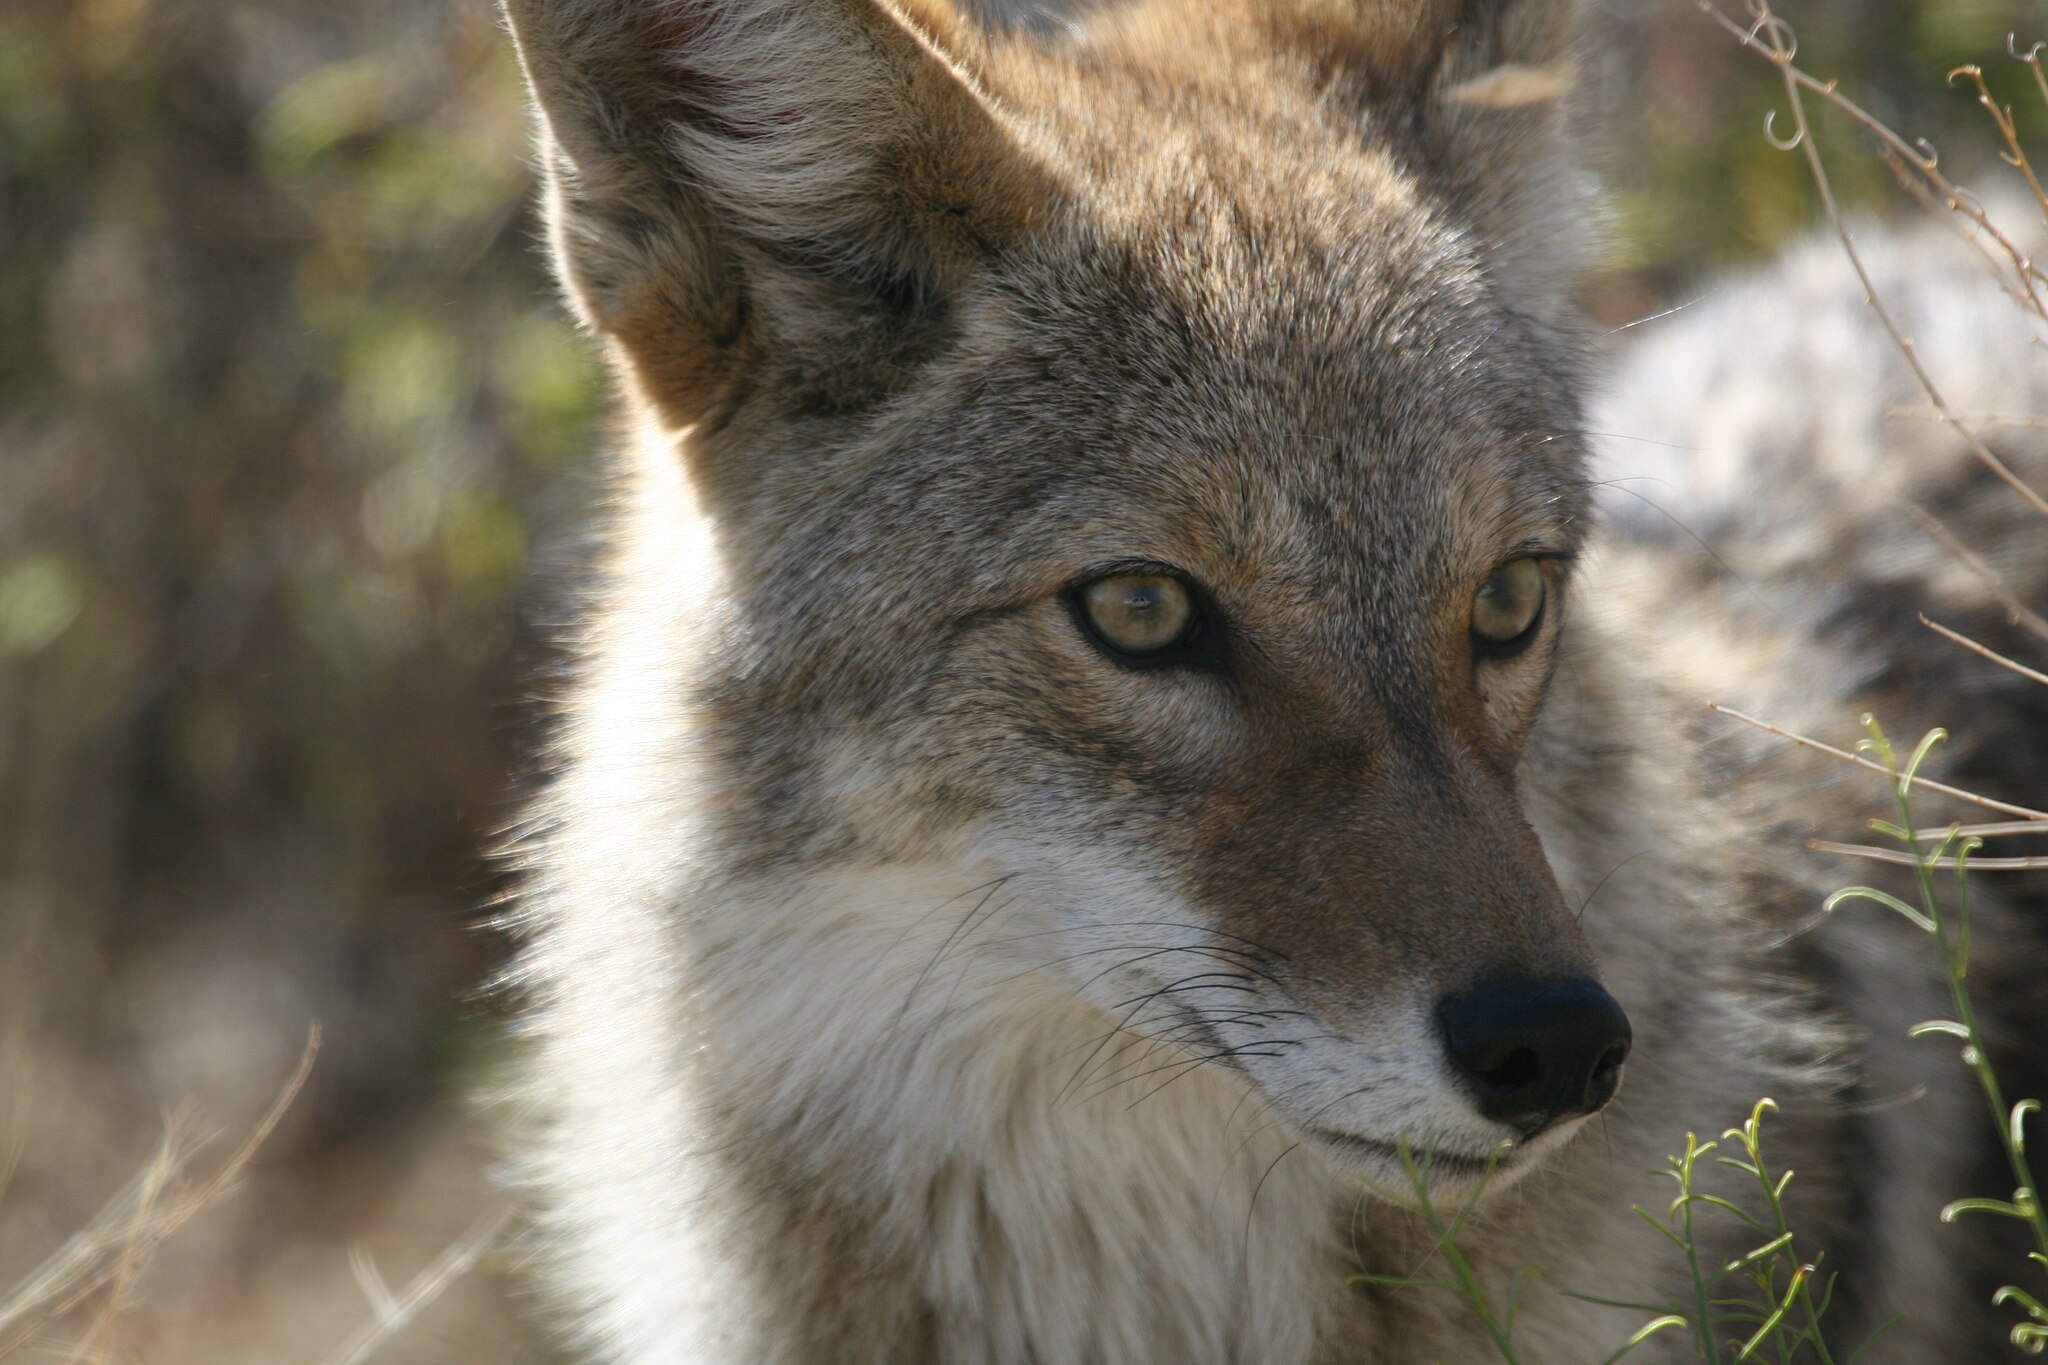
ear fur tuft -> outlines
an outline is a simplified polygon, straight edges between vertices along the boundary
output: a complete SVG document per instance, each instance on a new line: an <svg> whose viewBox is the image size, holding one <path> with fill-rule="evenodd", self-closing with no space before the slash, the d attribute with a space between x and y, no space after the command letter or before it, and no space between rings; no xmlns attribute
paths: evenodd
<svg viewBox="0 0 2048 1365"><path fill-rule="evenodd" d="M1505 63L1477 76L1448 86L1442 95L1446 103L1490 110L1521 109L1557 101L1571 91L1574 82L1573 73L1567 68Z"/></svg>
<svg viewBox="0 0 2048 1365"><path fill-rule="evenodd" d="M937 43L962 36L947 0L915 0L915 19L885 0L505 0L538 113L551 233L564 286L588 326L615 343L639 387L678 425L722 415L769 355L816 380L821 394L858 392L861 384L835 381L848 365L886 366L911 329L888 329L885 313L931 313L976 261L1031 214L1028 167L966 68Z"/></svg>
<svg viewBox="0 0 2048 1365"><path fill-rule="evenodd" d="M1571 314L1570 290L1593 232L1590 183L1569 138L1576 51L1585 8L1583 0L1352 0L1364 58L1357 76L1367 109L1380 109L1382 124L1411 139L1410 164L1476 235L1495 277L1523 311L1561 325Z"/></svg>

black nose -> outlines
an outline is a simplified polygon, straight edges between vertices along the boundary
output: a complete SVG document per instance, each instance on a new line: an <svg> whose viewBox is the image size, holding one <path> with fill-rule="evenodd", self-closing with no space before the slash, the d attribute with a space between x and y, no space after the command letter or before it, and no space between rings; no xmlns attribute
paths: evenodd
<svg viewBox="0 0 2048 1365"><path fill-rule="evenodd" d="M1594 1113L1614 1096L1633 1035L1625 1012L1597 982L1584 978L1535 982L1521 977L1483 980L1465 994L1443 998L1437 1013L1448 1053L1483 1115L1531 1134L1559 1119Z"/></svg>

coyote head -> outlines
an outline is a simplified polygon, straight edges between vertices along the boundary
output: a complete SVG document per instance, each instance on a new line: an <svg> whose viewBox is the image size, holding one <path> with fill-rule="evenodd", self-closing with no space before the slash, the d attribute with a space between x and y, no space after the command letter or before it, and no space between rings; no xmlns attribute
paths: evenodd
<svg viewBox="0 0 2048 1365"><path fill-rule="evenodd" d="M1568 0L1156 0L1039 32L989 35L935 0L508 0L509 14L540 109L554 251L574 307L605 348L658 461L679 466L712 537L704 646L673 681L720 785L724 875L965 858L1032 912L1004 941L1125 1024L1218 1063L1339 1161L1382 1172L1402 1141L1430 1148L1443 1169L1475 1169L1498 1145L1562 1131L1612 1096L1630 1037L1518 802L1517 765L1553 670L1586 513L1565 280L1579 201L1560 149Z"/></svg>

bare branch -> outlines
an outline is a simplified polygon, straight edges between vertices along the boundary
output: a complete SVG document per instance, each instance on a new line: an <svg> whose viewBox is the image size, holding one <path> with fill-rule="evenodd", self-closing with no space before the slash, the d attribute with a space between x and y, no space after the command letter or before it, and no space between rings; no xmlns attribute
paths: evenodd
<svg viewBox="0 0 2048 1365"><path fill-rule="evenodd" d="M1749 0L1755 23L1744 29L1703 0L1703 9L1746 47L1767 57L1779 70L1796 129L1791 139L1774 139L1779 146L1801 150L1825 211L1864 290L1866 300L1936 408L1983 464L2044 517L2048 517L2048 499L2027 485L1954 413L1919 357L1911 339L1904 334L1883 303L1847 227L1813 137L1804 102L1804 92L1811 91L1843 110L1939 187L1952 207L1975 218L2005 246L2039 313L2048 314L2035 283L2048 280L2021 250L1992 225L1979 206L1964 207L1964 196L1940 176L1934 156L1910 146L1840 93L1833 83L1816 81L1793 64L1795 46L1789 27L1772 13L1767 0Z"/></svg>
<svg viewBox="0 0 2048 1365"><path fill-rule="evenodd" d="M1979 105L1985 109L2006 145L2000 159L2021 172L2044 216L2048 216L2048 194L2035 172L2018 137L2011 109L1998 104L1992 97L1980 68L1972 64L1959 67L1949 73L1948 80L1952 86L1959 75L1970 79L1977 88ZM2034 55L2032 63L2036 77L2040 78L2038 55Z"/></svg>
<svg viewBox="0 0 2048 1365"><path fill-rule="evenodd" d="M1783 728L1709 700L1705 705L1713 711L1808 748L1887 776L1892 776L1882 765L1853 753ZM2003 802L1916 775L1912 780L1913 785L1979 806L2022 817L2031 821L2048 822L2048 812Z"/></svg>
<svg viewBox="0 0 2048 1365"><path fill-rule="evenodd" d="M2048 621L2030 609L2012 592L1999 575L1963 544L1937 518L1911 502L1899 502L1899 506L1917 521L1924 530L1970 571L1981 580L2006 610L2010 624L2023 627L2044 640L2048 640Z"/></svg>
<svg viewBox="0 0 2048 1365"><path fill-rule="evenodd" d="M1936 622L1922 614L1917 617L1922 624L1947 639L1994 663L2036 683L2048 686L2048 675L2025 666L1980 644L1975 641Z"/></svg>

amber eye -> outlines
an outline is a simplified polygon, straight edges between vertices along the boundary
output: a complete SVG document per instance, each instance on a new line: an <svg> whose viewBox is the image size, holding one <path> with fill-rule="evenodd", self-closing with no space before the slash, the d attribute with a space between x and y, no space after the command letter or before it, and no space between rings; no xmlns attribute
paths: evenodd
<svg viewBox="0 0 2048 1365"><path fill-rule="evenodd" d="M1536 627L1542 618L1547 594L1546 577L1537 559L1522 557L1500 567L1483 583L1472 602L1472 631L1479 640L1496 650L1520 648L1533 640Z"/></svg>
<svg viewBox="0 0 2048 1365"><path fill-rule="evenodd" d="M1082 585L1076 599L1090 629L1107 646L1128 655L1142 657L1160 654L1185 640L1198 614L1193 596L1186 584L1166 574L1139 573L1110 576Z"/></svg>

